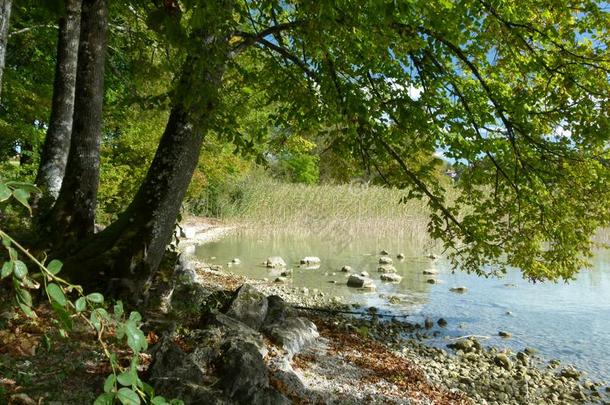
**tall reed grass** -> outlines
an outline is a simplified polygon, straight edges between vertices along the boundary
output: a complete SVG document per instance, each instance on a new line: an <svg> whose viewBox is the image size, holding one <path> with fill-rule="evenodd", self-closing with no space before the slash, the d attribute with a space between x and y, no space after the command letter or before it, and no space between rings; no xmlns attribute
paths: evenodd
<svg viewBox="0 0 610 405"><path fill-rule="evenodd" d="M335 184L307 185L281 182L266 176L252 175L234 184L231 191L222 198L216 198L213 202L217 218L229 223L239 223L244 231L257 232L278 232L285 231L297 236L307 237L323 233L344 234L353 237L363 233L391 237L396 235L424 240L428 238L426 230L428 219L428 211L424 202L413 200L406 203L399 202L407 193L397 189L355 183L351 184ZM199 208L206 211L206 207L200 204Z"/></svg>

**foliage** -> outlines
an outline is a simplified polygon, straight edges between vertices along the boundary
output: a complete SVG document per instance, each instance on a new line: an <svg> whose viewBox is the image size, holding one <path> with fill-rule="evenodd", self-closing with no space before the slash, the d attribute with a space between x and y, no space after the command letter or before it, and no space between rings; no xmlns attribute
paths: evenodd
<svg viewBox="0 0 610 405"><path fill-rule="evenodd" d="M183 402L178 400L169 401L161 396L156 396L152 387L142 381L137 374L140 353L147 349L147 340L140 328L142 319L140 314L133 310L128 316L121 301L116 301L110 313L105 304L105 297L97 292L85 293L81 287L70 283L58 275L61 271L62 263L55 259L45 264L45 260L39 260L10 236L0 229L0 238L9 258L2 263L0 274L0 280L9 279L12 284L15 302L24 314L34 319L37 315L34 310L34 301L30 291L42 288L60 323L61 327L59 333L66 338L72 330L75 316L81 318L96 332L97 339L112 368L112 372L105 381L102 394L95 400L94 405L110 405L117 402L127 405L134 405L149 401L153 404L163 405L168 404L177 405ZM5 183L0 182L0 202L13 198L31 211L28 201L31 192L39 192L34 186L26 183L9 182ZM116 353L110 352L107 343L110 338L125 343L131 350L130 367L123 367L119 364ZM34 269L28 267L21 257L35 265Z"/></svg>

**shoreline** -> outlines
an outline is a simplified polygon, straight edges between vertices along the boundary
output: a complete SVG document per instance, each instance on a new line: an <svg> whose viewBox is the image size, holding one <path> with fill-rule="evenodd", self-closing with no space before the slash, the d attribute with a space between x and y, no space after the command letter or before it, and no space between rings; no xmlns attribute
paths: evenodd
<svg viewBox="0 0 610 405"><path fill-rule="evenodd" d="M547 362L529 349L517 353L492 347L483 348L476 338L464 338L454 341L452 349L438 349L413 337L424 329L423 325L393 320L386 321L375 314L362 311L360 318L331 311L352 308L334 297L327 297L321 292L304 290L286 285L260 280L254 280L230 273L230 268L226 270L194 260L199 271L198 283L207 284L212 280L215 287L233 290L243 284L250 284L265 295L278 295L288 303L296 307L326 308L331 312L299 310L300 314L310 319L324 331L323 337L331 335L342 340L354 338L384 346L390 355L407 362L422 372L430 386L445 392L463 395L476 404L527 404L532 403L569 404L610 403L610 387L604 386L607 382L584 380L581 372L571 367L563 367L556 361ZM184 233L194 235L179 244L193 261L194 246L219 239L236 229L237 225L228 226L216 221L199 218L189 218L183 225L191 230ZM319 369L336 367L340 370L346 368L345 359L326 359L306 351L300 365L308 367L308 372L299 374L305 384L313 386L326 382L329 390L343 393L350 387L338 377L336 382L327 381L319 375ZM379 387L366 388L359 384L360 399L371 398ZM397 396L395 403L403 403ZM391 391L395 387L383 386ZM354 378L361 371L352 373ZM451 403L470 403L461 401Z"/></svg>

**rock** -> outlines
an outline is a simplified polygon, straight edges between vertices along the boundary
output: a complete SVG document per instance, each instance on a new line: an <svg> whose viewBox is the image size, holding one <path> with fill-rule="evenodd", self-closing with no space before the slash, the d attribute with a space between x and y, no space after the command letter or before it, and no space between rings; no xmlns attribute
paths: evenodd
<svg viewBox="0 0 610 405"><path fill-rule="evenodd" d="M537 353L537 349L529 347L527 347L524 349L524 353L530 356L532 356L536 354Z"/></svg>
<svg viewBox="0 0 610 405"><path fill-rule="evenodd" d="M447 321L443 318L439 318L437 322L437 324L441 327L445 327L447 325Z"/></svg>
<svg viewBox="0 0 610 405"><path fill-rule="evenodd" d="M369 273L365 271L364 271L360 273L360 276L365 277L369 277Z"/></svg>
<svg viewBox="0 0 610 405"><path fill-rule="evenodd" d="M473 341L469 339L461 339L447 346L455 350L460 350L466 353L473 351L474 349Z"/></svg>
<svg viewBox="0 0 610 405"><path fill-rule="evenodd" d="M286 263L283 259L282 257L276 256L271 256L273 257L268 257L264 264L265 264L265 266L269 268L286 267Z"/></svg>
<svg viewBox="0 0 610 405"><path fill-rule="evenodd" d="M231 261L232 264L241 264L241 260L238 258L233 258Z"/></svg>
<svg viewBox="0 0 610 405"><path fill-rule="evenodd" d="M440 258L440 256L430 253L432 254L428 254L426 257L432 260L436 260Z"/></svg>
<svg viewBox="0 0 610 405"><path fill-rule="evenodd" d="M393 260L391 258L386 256L383 256L379 258L379 264L392 264L393 262Z"/></svg>
<svg viewBox="0 0 610 405"><path fill-rule="evenodd" d="M398 260L403 260L405 259L405 255L402 253L398 253L400 254L396 254L398 255L396 256Z"/></svg>
<svg viewBox="0 0 610 405"><path fill-rule="evenodd" d="M301 289L301 293L304 295L308 295L309 293L309 289L306 287L304 287Z"/></svg>
<svg viewBox="0 0 610 405"><path fill-rule="evenodd" d="M273 281L276 283L285 283L289 280L285 277L281 276L279 277L278 277Z"/></svg>
<svg viewBox="0 0 610 405"><path fill-rule="evenodd" d="M468 289L467 288L463 286L458 286L460 287L453 287L448 290L455 293L459 293L461 294L467 292Z"/></svg>
<svg viewBox="0 0 610 405"><path fill-rule="evenodd" d="M525 352L518 352L517 354L517 358L522 364L526 366L529 364L530 358Z"/></svg>
<svg viewBox="0 0 610 405"><path fill-rule="evenodd" d="M389 303L392 304L397 305L395 304L399 304L403 301L399 298L401 297L394 296L391 296L388 300Z"/></svg>
<svg viewBox="0 0 610 405"><path fill-rule="evenodd" d="M499 331L497 335L503 338L511 338L512 336L513 335L509 332L503 331Z"/></svg>
<svg viewBox="0 0 610 405"><path fill-rule="evenodd" d="M508 356L502 353L500 353L495 355L494 359L494 363L499 366L509 371L512 367L512 363L508 357Z"/></svg>
<svg viewBox="0 0 610 405"><path fill-rule="evenodd" d="M346 273L352 272L352 267L348 265L346 265L341 268L342 273L343 272L347 272Z"/></svg>
<svg viewBox="0 0 610 405"><path fill-rule="evenodd" d="M385 250L381 250L380 254L381 256L385 256L389 255L389 252Z"/></svg>
<svg viewBox="0 0 610 405"><path fill-rule="evenodd" d="M427 279L426 282L430 284L436 284L437 282L437 280L433 279Z"/></svg>
<svg viewBox="0 0 610 405"><path fill-rule="evenodd" d="M582 373L579 371L571 367L565 367L567 368L562 369L559 374L561 377L565 377L571 379L577 380L581 378Z"/></svg>
<svg viewBox="0 0 610 405"><path fill-rule="evenodd" d="M394 266L390 265L384 265L378 267L377 271L381 273L396 273L396 270Z"/></svg>
<svg viewBox="0 0 610 405"><path fill-rule="evenodd" d="M370 290L376 289L374 282L370 278L360 275L350 275L347 282L348 287L360 288Z"/></svg>
<svg viewBox="0 0 610 405"><path fill-rule="evenodd" d="M258 330L266 316L268 308L268 302L266 297L249 284L244 284L238 289L228 310L226 315L236 318L250 327L256 330Z"/></svg>
<svg viewBox="0 0 610 405"><path fill-rule="evenodd" d="M298 317L291 317L264 327L265 334L275 343L284 349L290 359L304 348L314 342L319 335L315 324L306 318Z"/></svg>
<svg viewBox="0 0 610 405"><path fill-rule="evenodd" d="M309 256L302 258L300 261L301 264L310 265L318 265L322 262L321 261L319 257L312 256Z"/></svg>
<svg viewBox="0 0 610 405"><path fill-rule="evenodd" d="M438 274L438 271L435 269L427 269L422 271L422 274L427 275L434 275Z"/></svg>
<svg viewBox="0 0 610 405"><path fill-rule="evenodd" d="M402 279L402 277L394 273L383 273L385 274L381 274L380 278L382 281L393 282L400 282Z"/></svg>
<svg viewBox="0 0 610 405"><path fill-rule="evenodd" d="M268 372L263 358L255 346L248 342L235 340L225 343L222 347L222 354L215 363L215 368L220 378L217 383L227 396L238 403L260 404L271 403L286 404L291 403L288 399L269 387Z"/></svg>
<svg viewBox="0 0 610 405"><path fill-rule="evenodd" d="M328 283L332 284L336 284L338 282L335 280L329 280Z"/></svg>
<svg viewBox="0 0 610 405"><path fill-rule="evenodd" d="M511 283L508 283L504 284L505 287L510 288L516 288L517 286L515 284Z"/></svg>
<svg viewBox="0 0 610 405"><path fill-rule="evenodd" d="M424 322L424 327L427 329L431 329L434 325L434 321L430 318L426 318Z"/></svg>
<svg viewBox="0 0 610 405"><path fill-rule="evenodd" d="M286 269L288 270L283 270L280 274L281 277L288 277L293 275L293 269Z"/></svg>

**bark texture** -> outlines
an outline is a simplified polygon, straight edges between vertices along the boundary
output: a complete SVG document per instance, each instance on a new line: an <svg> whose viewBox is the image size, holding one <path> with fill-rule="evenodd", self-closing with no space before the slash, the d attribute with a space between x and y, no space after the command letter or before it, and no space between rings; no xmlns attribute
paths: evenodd
<svg viewBox="0 0 610 405"><path fill-rule="evenodd" d="M67 245L93 234L99 177L103 95L104 91L104 70L108 17L107 0L83 0L82 5L80 40L79 46L72 134L70 144L70 149L64 177L57 200L51 212L48 224L52 229L53 235L61 235L60 245Z"/></svg>
<svg viewBox="0 0 610 405"><path fill-rule="evenodd" d="M196 70L205 79L206 84L195 97L191 97L187 105L183 98L174 103L167 125L145 180L128 208L117 221L96 236L66 261L65 268L72 278L86 287L97 287L110 281L110 287L105 293L129 298L133 301L144 298L152 276L162 260L166 247L171 241L182 202L197 164L202 143L217 104L217 94L223 72L223 68L213 68L203 73L193 68L196 64L190 57L183 71L179 94L187 97L192 94L192 80Z"/></svg>
<svg viewBox="0 0 610 405"><path fill-rule="evenodd" d="M53 199L58 197L65 171L69 153L73 119L78 51L79 44L80 26L81 0L65 0L65 14L59 21L59 32L57 50L57 56L51 114L50 121L44 144L36 180L36 184Z"/></svg>
<svg viewBox="0 0 610 405"><path fill-rule="evenodd" d="M3 76L5 64L6 52L7 45L9 24L12 6L12 0L0 0L0 101L1 99L1 94L3 83Z"/></svg>

